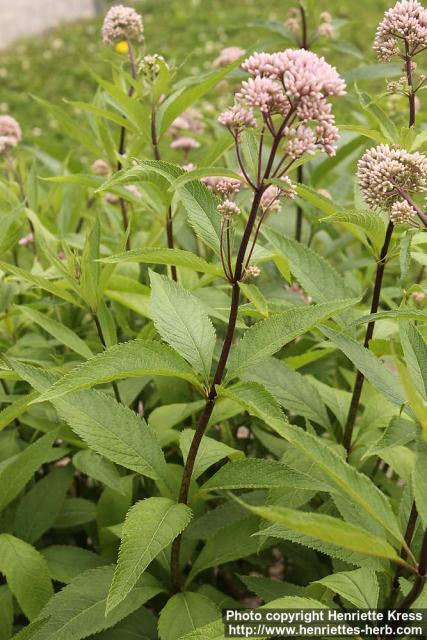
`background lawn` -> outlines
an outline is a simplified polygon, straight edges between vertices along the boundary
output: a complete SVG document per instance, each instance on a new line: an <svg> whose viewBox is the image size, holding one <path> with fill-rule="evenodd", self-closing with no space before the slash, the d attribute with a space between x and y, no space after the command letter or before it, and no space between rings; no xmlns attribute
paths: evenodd
<svg viewBox="0 0 427 640"><path fill-rule="evenodd" d="M56 123L30 95L38 96L57 104L63 99L90 100L95 86L88 69L101 73L109 73L105 60L109 53L102 43L100 37L101 15L99 19L61 26L39 37L22 40L0 54L0 113L13 113L23 125L26 140L45 137L55 138ZM134 4L144 17L146 52L159 53L179 67L182 74L196 73L202 68L208 68L220 49L230 45L249 47L258 41L262 45L267 33L252 23L258 20L286 21L288 9L296 4L289 0L240 0L236 2L223 0L145 0ZM328 59L344 71L375 60L371 48L376 26L383 12L391 3L387 0L360 0L356 3L351 0L318 0L315 11L329 10L339 21L351 19L341 30L340 39L351 43L365 55L365 61L343 51L328 51ZM37 140L39 146L45 141Z"/></svg>

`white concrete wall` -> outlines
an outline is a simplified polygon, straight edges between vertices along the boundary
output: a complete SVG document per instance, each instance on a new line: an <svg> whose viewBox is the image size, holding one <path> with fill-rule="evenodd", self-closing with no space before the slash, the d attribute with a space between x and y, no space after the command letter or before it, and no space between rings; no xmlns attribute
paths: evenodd
<svg viewBox="0 0 427 640"><path fill-rule="evenodd" d="M95 16L95 0L0 0L0 49L5 48L16 39L23 36L41 33L47 29L54 26L63 21L75 20Z"/></svg>

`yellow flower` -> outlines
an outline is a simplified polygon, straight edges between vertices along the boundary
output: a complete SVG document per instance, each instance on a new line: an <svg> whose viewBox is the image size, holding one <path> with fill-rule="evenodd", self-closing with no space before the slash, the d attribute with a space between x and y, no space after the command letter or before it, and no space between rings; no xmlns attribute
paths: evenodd
<svg viewBox="0 0 427 640"><path fill-rule="evenodd" d="M115 45L115 49L117 53L121 54L125 54L128 53L129 47L128 48L128 43L125 41L120 41Z"/></svg>

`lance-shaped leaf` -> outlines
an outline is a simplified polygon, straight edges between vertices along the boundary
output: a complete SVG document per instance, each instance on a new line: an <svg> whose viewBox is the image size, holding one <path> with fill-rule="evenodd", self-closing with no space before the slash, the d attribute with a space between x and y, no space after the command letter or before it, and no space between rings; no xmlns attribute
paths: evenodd
<svg viewBox="0 0 427 640"><path fill-rule="evenodd" d="M300 305L275 315L257 323L247 330L243 337L232 350L228 365L227 379L229 380L254 367L276 352L296 337L305 333L314 327L321 321L330 317L356 304L359 299L343 299L311 306Z"/></svg>
<svg viewBox="0 0 427 640"><path fill-rule="evenodd" d="M386 227L386 221L378 214L377 216L368 210L343 210L325 218L325 222L339 223L350 230L359 240L364 241L363 232L368 237L378 255L384 242Z"/></svg>
<svg viewBox="0 0 427 640"><path fill-rule="evenodd" d="M269 521L276 523L303 534L317 538L322 541L340 546L350 551L390 560L407 567L406 562L401 559L397 551L383 539L373 535L362 528L327 515L300 511L277 506L271 507L262 507L247 505L249 511Z"/></svg>
<svg viewBox="0 0 427 640"><path fill-rule="evenodd" d="M42 464L48 462L58 459L63 455L64 450L60 448L53 448L52 445L55 439L58 435L58 431L56 430L43 436L30 445L20 453L4 460L0 466L0 511L6 507L12 500L18 496Z"/></svg>
<svg viewBox="0 0 427 640"><path fill-rule="evenodd" d="M225 465L201 487L200 492L206 492L224 490L290 488L311 491L330 491L330 485L318 481L308 474L291 468L285 464L273 460L255 459L249 459L229 463Z"/></svg>
<svg viewBox="0 0 427 640"><path fill-rule="evenodd" d="M62 418L68 423L72 430L86 442L93 450L119 465L156 480L167 477L167 467L162 450L154 432L135 412L114 400L114 398L98 391L90 390L70 394L65 397L54 400L53 404ZM43 392L51 387L56 378L49 372L10 359L8 361L13 369L25 380L39 392Z"/></svg>
<svg viewBox="0 0 427 640"><path fill-rule="evenodd" d="M157 329L162 339L166 342L188 361L197 373L201 374L207 383L209 378L216 338L215 330L210 320L201 307L200 302L180 285L161 275L151 272L150 277L152 290L151 297L151 314Z"/></svg>
<svg viewBox="0 0 427 640"><path fill-rule="evenodd" d="M265 236L279 253L287 258L292 273L309 296L316 302L323 302L348 298L350 292L349 287L342 276L321 256L302 244L272 230L268 229L263 232Z"/></svg>
<svg viewBox="0 0 427 640"><path fill-rule="evenodd" d="M108 596L106 608L107 615L124 600L153 559L179 535L190 521L192 512L186 505L177 503L167 498L148 498L137 503L129 510L124 524L118 562Z"/></svg>
<svg viewBox="0 0 427 640"><path fill-rule="evenodd" d="M418 392L421 396L427 399L427 346L422 335L413 323L403 322L400 325L400 332L401 340L407 366Z"/></svg>
<svg viewBox="0 0 427 640"><path fill-rule="evenodd" d="M3 533L0 536L0 570L5 576L9 587L16 598L25 615L31 620L37 616L43 607L53 595L53 590L46 562L40 553L31 545L9 534Z"/></svg>
<svg viewBox="0 0 427 640"><path fill-rule="evenodd" d="M357 607L363 609L370 609L376 608L378 604L379 588L377 577L375 572L366 568L361 568L352 571L340 572L329 575L315 582L314 584L319 584L324 586L343 597Z"/></svg>
<svg viewBox="0 0 427 640"><path fill-rule="evenodd" d="M221 69L208 74L202 78L192 78L190 85L186 84L176 88L176 91L165 100L160 107L158 112L159 132L161 136L165 133L174 120L189 107L214 87L227 75L241 63L241 57L239 59Z"/></svg>
<svg viewBox="0 0 427 640"><path fill-rule="evenodd" d="M134 340L116 345L95 356L81 365L77 366L59 380L49 389L40 396L35 402L49 401L72 392L121 379L151 375L155 375L181 378L201 387L191 368L180 355L168 346L154 341Z"/></svg>
<svg viewBox="0 0 427 640"><path fill-rule="evenodd" d="M192 478L196 479L206 471L212 465L226 457L230 458L231 460L244 458L244 453L208 436L204 436L201 441L196 457L192 474ZM180 435L179 442L184 461L186 461L195 433L194 429L184 429Z"/></svg>
<svg viewBox="0 0 427 640"><path fill-rule="evenodd" d="M110 565L88 570L78 576L60 591L54 595L41 612L39 616L30 626L25 628L16 636L16 640L81 640L114 626L163 590L158 581L149 574L145 575L117 608L105 616L105 607L109 585L113 576L114 567Z"/></svg>
<svg viewBox="0 0 427 640"><path fill-rule="evenodd" d="M32 322L37 324L48 333L58 340L59 342L68 347L86 359L92 357L93 355L92 351L82 339L73 331L63 324L43 313L41 313L35 309L20 304L19 311Z"/></svg>
<svg viewBox="0 0 427 640"><path fill-rule="evenodd" d="M219 200L204 184L196 179L178 188L175 192L183 204L189 223L199 238L219 255L220 219L217 208ZM155 174L163 179L163 188L169 188L170 184L186 172L179 166L163 161L144 160L130 170L122 172L114 176L102 186L102 190L108 190L119 185L142 182L149 182Z"/></svg>
<svg viewBox="0 0 427 640"><path fill-rule="evenodd" d="M159 618L158 627L160 640L178 640L188 633L192 632L197 629L216 620L220 612L216 605L206 597L198 593L190 592L186 592L173 595L162 610Z"/></svg>
<svg viewBox="0 0 427 640"><path fill-rule="evenodd" d="M220 276L224 275L220 265L211 264L202 258L186 250L177 249L146 247L147 248L136 249L101 259L101 262L117 264L116 263L134 262L138 263L180 266L198 272Z"/></svg>
<svg viewBox="0 0 427 640"><path fill-rule="evenodd" d="M225 389L218 387L218 395L224 395L238 402L251 414L261 419L290 443L297 448L307 461L307 473L314 478L330 485L332 492L339 492L356 504L376 523L380 524L401 546L405 544L398 522L388 499L367 476L359 472L349 464L324 441L287 422L274 398L260 385L256 383L241 383Z"/></svg>
<svg viewBox="0 0 427 640"><path fill-rule="evenodd" d="M392 403L401 406L405 404L406 400L405 394L399 381L384 365L382 361L378 358L370 351L354 340L340 333L326 327L321 327L322 332L351 360L358 370L362 372L366 379Z"/></svg>

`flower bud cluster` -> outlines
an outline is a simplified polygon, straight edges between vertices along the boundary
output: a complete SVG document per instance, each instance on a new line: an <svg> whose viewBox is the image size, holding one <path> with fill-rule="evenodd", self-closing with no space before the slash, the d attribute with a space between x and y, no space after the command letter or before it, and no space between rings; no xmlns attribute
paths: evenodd
<svg viewBox="0 0 427 640"><path fill-rule="evenodd" d="M379 145L366 151L358 163L358 179L362 194L367 204L375 208L383 208L389 211L392 221L400 224L407 223L413 218L415 211L405 200L402 194L408 195L426 190L427 157L417 152L412 153L400 148L393 148L388 145Z"/></svg>
<svg viewBox="0 0 427 640"><path fill-rule="evenodd" d="M141 16L132 8L121 5L115 5L107 13L105 17L102 29L102 36L104 44L112 47L118 40L128 40L141 41L143 38L143 25Z"/></svg>
<svg viewBox="0 0 427 640"><path fill-rule="evenodd" d="M15 148L22 139L22 132L19 124L12 116L6 115L0 115L0 155L7 152L10 148Z"/></svg>
<svg viewBox="0 0 427 640"><path fill-rule="evenodd" d="M398 55L403 51L405 54L405 42L409 50L411 56L415 55L421 48L427 47L427 10L416 0L400 0L396 5L387 11L384 16L377 29L374 44L374 48L379 59L384 62L388 62L394 56Z"/></svg>

